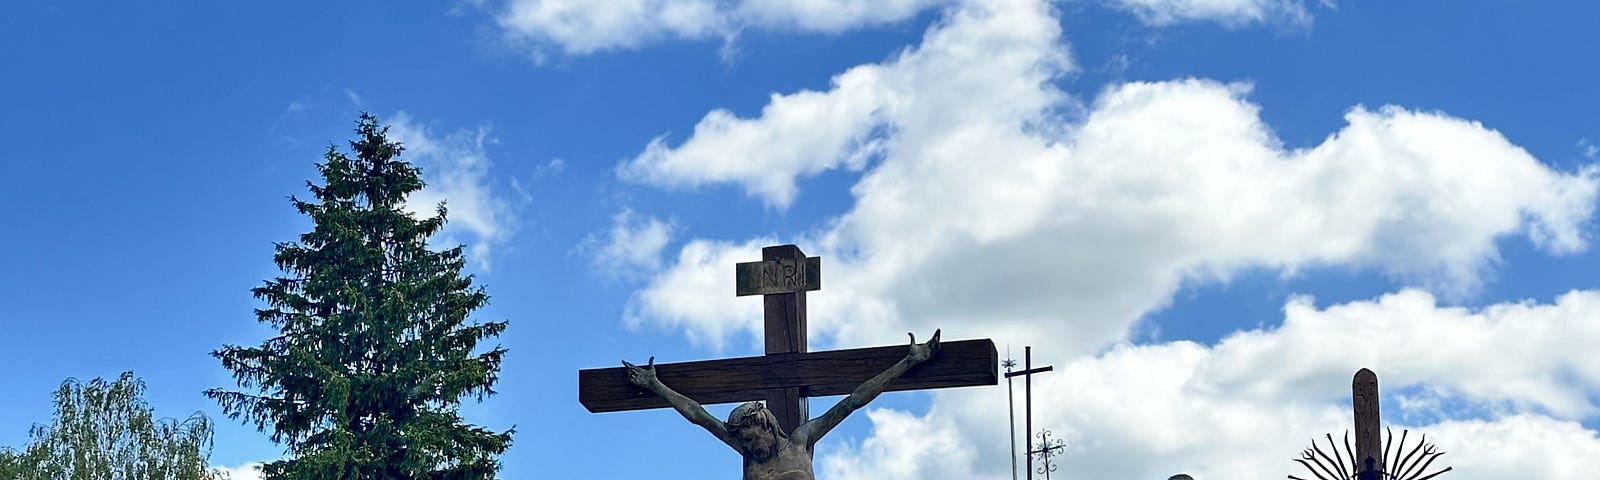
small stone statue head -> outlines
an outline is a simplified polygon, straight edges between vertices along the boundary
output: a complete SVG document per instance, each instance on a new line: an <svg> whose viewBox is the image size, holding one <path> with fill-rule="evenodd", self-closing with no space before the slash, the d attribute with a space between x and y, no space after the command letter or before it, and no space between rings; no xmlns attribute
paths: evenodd
<svg viewBox="0 0 1600 480"><path fill-rule="evenodd" d="M782 435L777 419L761 402L753 401L741 404L730 413L725 428L735 439L745 447L746 454L760 459L769 458L777 452L778 437Z"/></svg>

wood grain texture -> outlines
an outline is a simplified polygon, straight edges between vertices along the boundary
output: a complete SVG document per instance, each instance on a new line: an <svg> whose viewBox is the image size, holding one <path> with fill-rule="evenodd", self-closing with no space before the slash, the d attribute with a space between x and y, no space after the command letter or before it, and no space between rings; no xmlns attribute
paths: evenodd
<svg viewBox="0 0 1600 480"><path fill-rule="evenodd" d="M820 257L800 257L796 258L772 259L756 262L742 262L735 265L736 282L736 296L765 295L820 290L821 286L821 270Z"/></svg>
<svg viewBox="0 0 1600 480"><path fill-rule="evenodd" d="M1385 466L1380 433L1381 414L1380 410L1378 378L1374 372L1366 368L1362 368L1354 376L1352 382L1352 400L1355 434L1355 457L1354 462L1358 469L1365 468L1364 460L1370 456L1374 459L1375 467L1381 472Z"/></svg>
<svg viewBox="0 0 1600 480"><path fill-rule="evenodd" d="M763 318L765 349L766 355L801 353L808 352L806 290L763 295L764 314ZM788 386L781 388L764 390L762 394L768 408L778 420L780 428L785 433L793 431L801 423L810 418L809 403L805 386ZM791 266L806 259L805 254L797 246L790 244L762 248L763 262L790 262ZM800 275L805 275L802 264Z"/></svg>
<svg viewBox="0 0 1600 480"><path fill-rule="evenodd" d="M657 375L668 387L705 405L766 399L766 390L796 387L801 395L810 397L848 394L863 382L904 358L908 350L908 345L891 346L804 353L791 353L656 365ZM913 368L885 390L896 391L988 385L998 384L998 358L993 342L988 339L943 342L941 351L930 360ZM647 390L632 385L627 379L625 368L619 367L579 370L579 401L591 412L597 413L671 407L668 403Z"/></svg>

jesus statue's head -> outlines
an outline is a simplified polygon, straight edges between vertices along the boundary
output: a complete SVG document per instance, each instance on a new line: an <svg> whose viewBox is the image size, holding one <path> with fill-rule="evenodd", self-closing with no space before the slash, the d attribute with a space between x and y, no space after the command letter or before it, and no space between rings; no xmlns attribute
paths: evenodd
<svg viewBox="0 0 1600 480"><path fill-rule="evenodd" d="M783 435L775 415L760 402L753 401L741 404L730 413L725 428L744 448L746 454L760 460L776 456L779 437Z"/></svg>

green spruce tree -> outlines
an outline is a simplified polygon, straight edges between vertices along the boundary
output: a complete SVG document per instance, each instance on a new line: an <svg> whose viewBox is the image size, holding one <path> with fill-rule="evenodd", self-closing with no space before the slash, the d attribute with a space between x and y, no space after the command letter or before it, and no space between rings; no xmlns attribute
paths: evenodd
<svg viewBox="0 0 1600 480"><path fill-rule="evenodd" d="M276 243L275 263L285 274L251 290L267 306L256 311L257 318L282 332L251 348L229 345L213 353L247 391L207 390L229 416L271 431L271 440L287 446L291 457L262 466L265 479L328 480L492 480L499 466L498 458L510 444L512 431L499 433L465 423L457 414L461 399L474 395L478 401L491 394L506 350L497 346L480 352L479 343L504 331L506 322L469 322L469 314L487 303L488 297L463 270L462 247L437 252L427 249L427 239L445 225L446 208L440 203L436 216L418 219L404 210L406 196L424 187L417 168L399 158L402 149L371 114L360 115L357 140L350 142L354 159L330 145L319 168L324 185L307 184L316 201L289 200L315 223L297 242Z"/></svg>

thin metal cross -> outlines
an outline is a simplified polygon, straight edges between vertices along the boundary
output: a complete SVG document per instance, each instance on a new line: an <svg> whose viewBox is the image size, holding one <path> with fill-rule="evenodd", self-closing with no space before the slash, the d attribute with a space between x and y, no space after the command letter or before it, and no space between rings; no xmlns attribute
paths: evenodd
<svg viewBox="0 0 1600 480"><path fill-rule="evenodd" d="M1016 376L1023 376L1025 380L1025 401L1026 433L1029 438L1033 437L1032 428L1031 387L1031 376L1034 374L1048 372L1053 370L1053 366L1044 366L1036 369L1031 366L1031 346L1025 346L1024 371L1008 372L1004 375L1009 379ZM1027 468L1029 472L1028 478L1031 480L1033 467L1032 460L1033 453L1030 448L1027 457Z"/></svg>
<svg viewBox="0 0 1600 480"><path fill-rule="evenodd" d="M1052 472L1056 470L1056 465L1051 462L1052 457L1060 454L1064 448L1065 442L1059 439L1052 440L1049 438L1051 431L1045 430L1038 435L1040 440L1034 449L1030 450L1029 454L1039 454L1042 459L1042 464L1037 471L1045 476L1045 480L1049 480Z"/></svg>

